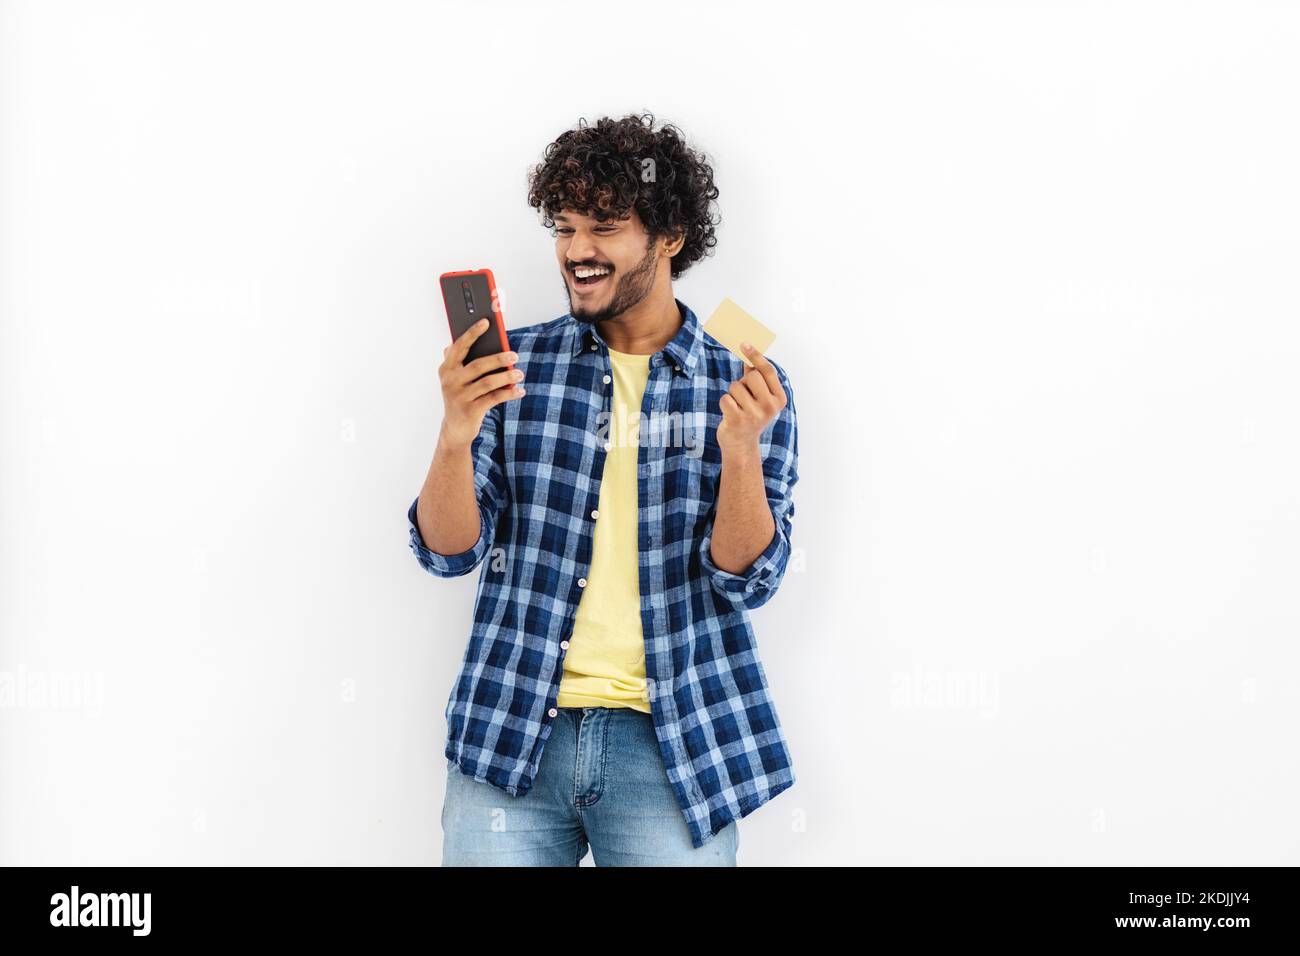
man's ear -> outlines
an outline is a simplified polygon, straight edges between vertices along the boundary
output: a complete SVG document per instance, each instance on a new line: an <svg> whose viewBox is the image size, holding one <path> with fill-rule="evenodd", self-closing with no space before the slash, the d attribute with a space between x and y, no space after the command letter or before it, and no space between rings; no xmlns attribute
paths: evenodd
<svg viewBox="0 0 1300 956"><path fill-rule="evenodd" d="M665 257L671 258L681 251L685 241L686 233L683 229L670 241L665 245L664 250Z"/></svg>

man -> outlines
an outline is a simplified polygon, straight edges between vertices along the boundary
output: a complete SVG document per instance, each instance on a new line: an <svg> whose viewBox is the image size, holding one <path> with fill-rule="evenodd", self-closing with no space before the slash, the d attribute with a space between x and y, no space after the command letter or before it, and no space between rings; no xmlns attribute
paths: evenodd
<svg viewBox="0 0 1300 956"><path fill-rule="evenodd" d="M409 508L410 544L422 567L441 578L464 575L483 563L469 643L447 705L447 791L442 813L444 865L577 865L590 845L597 865L735 865L739 820L794 783L791 761L746 612L767 602L782 580L790 552L793 486L797 479L797 432L792 391L783 369L750 348L751 369L701 330L699 318L674 296L671 283L715 246L713 172L672 125L656 130L650 115L585 123L560 135L531 173L529 200L551 230L570 308L560 319L509 331L513 352L462 363L486 320L445 349L439 374L446 413L424 487Z"/></svg>

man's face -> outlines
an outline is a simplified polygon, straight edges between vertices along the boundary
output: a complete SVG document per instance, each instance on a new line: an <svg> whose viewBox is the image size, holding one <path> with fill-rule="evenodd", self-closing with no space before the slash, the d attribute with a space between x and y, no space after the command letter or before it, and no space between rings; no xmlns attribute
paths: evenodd
<svg viewBox="0 0 1300 956"><path fill-rule="evenodd" d="M594 324L616 317L641 302L653 288L660 256L657 242L647 234L635 209L623 220L600 221L565 209L554 216L556 236L556 253L564 278L572 316L577 320ZM581 271L585 275L589 268L607 273L583 279L577 274Z"/></svg>

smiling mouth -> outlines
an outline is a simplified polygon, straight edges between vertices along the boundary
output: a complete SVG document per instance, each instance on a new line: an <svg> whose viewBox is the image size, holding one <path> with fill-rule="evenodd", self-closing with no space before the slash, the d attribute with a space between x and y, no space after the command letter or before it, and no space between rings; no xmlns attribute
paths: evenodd
<svg viewBox="0 0 1300 956"><path fill-rule="evenodd" d="M582 267L572 271L572 282L577 289L586 290L593 289L610 278L610 271L601 271L605 267L595 268Z"/></svg>

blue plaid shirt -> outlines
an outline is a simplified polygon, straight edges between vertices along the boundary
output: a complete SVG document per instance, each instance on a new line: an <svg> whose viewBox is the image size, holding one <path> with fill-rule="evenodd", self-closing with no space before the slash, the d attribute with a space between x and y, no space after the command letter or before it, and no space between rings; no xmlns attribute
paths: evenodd
<svg viewBox="0 0 1300 956"><path fill-rule="evenodd" d="M746 612L768 602L783 578L791 550L792 488L797 479L797 433L793 394L784 370L772 363L787 394L787 405L759 436L765 486L776 528L772 541L742 575L715 566L709 551L722 460L716 438L720 397L746 366L702 329L696 315L678 300L684 323L663 350L652 355L642 409L638 455L639 573L647 691L663 763L696 847L794 784L792 763ZM564 655L590 564L613 392L607 344L593 326L566 316L508 332L524 373L525 396L491 408L471 449L481 522L479 539L468 551L445 557L427 549L416 524L416 501L409 506L410 546L424 570L440 577L462 576L482 564L472 627L460 671L445 709L448 731L444 755L468 774L517 796L529 792L555 719Z"/></svg>

